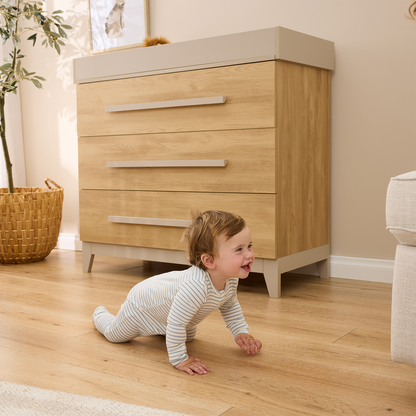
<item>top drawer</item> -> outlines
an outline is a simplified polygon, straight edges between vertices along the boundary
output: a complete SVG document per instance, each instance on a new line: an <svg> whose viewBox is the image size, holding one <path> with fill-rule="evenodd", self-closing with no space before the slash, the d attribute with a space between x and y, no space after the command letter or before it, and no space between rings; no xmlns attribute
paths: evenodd
<svg viewBox="0 0 416 416"><path fill-rule="evenodd" d="M174 132L275 127L275 61L257 63L134 78L77 85L78 136L84 136ZM217 102L219 97L225 97L225 103L209 104L214 97ZM128 109L122 112L118 106ZM145 109L134 109L138 106Z"/></svg>

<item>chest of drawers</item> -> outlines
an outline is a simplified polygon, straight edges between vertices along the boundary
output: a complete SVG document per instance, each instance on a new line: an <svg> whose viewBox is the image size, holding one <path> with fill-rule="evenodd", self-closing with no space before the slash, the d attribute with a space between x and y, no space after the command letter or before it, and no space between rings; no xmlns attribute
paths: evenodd
<svg viewBox="0 0 416 416"><path fill-rule="evenodd" d="M78 111L80 212L80 236L83 243L84 271L90 271L95 254L140 258L144 260L186 263L180 236L193 210L219 209L238 213L246 220L252 232L256 258L253 271L264 273L270 296L280 297L280 274L316 262L322 278L329 275L330 203L330 71L333 67L333 43L281 28L272 29L151 48L123 51L76 60L74 66Z"/></svg>

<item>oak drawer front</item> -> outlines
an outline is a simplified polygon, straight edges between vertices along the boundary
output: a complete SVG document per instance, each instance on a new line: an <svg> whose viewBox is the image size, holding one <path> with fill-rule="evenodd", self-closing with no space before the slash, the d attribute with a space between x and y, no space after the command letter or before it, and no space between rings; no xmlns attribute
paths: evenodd
<svg viewBox="0 0 416 416"><path fill-rule="evenodd" d="M80 190L80 237L82 241L110 244L125 245L178 250L184 249L181 239L185 224L180 221L189 221L191 211L195 209L202 211L210 209L215 209L234 212L242 216L246 221L251 230L255 253L257 257L268 258L276 258L276 241L275 218L276 195L258 194L240 194L152 192ZM144 225L143 222L157 225Z"/></svg>
<svg viewBox="0 0 416 416"><path fill-rule="evenodd" d="M77 96L78 114L77 119L79 136L109 135L190 131L275 127L275 61L175 73L82 84L77 85ZM221 104L221 97L227 101Z"/></svg>
<svg viewBox="0 0 416 416"><path fill-rule="evenodd" d="M79 141L79 184L81 189L155 190L172 191L232 192L255 193L276 193L275 180L275 129L255 129L253 130L234 130L228 131L119 136L81 137Z"/></svg>

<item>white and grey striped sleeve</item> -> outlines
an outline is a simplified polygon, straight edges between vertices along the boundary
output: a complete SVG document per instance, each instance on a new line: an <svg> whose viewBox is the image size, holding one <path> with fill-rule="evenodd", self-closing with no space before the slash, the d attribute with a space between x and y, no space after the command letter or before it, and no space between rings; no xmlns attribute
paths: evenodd
<svg viewBox="0 0 416 416"><path fill-rule="evenodd" d="M189 358L185 344L187 337L186 327L197 313L206 300L207 296L206 286L203 282L195 280L190 280L181 284L172 304L167 320L166 343L169 356L169 361L175 366Z"/></svg>
<svg viewBox="0 0 416 416"><path fill-rule="evenodd" d="M241 307L239 303L237 297L236 292L233 296L220 307L220 312L226 324L226 326L231 332L234 338L240 333L245 333L249 334L249 328L244 318Z"/></svg>

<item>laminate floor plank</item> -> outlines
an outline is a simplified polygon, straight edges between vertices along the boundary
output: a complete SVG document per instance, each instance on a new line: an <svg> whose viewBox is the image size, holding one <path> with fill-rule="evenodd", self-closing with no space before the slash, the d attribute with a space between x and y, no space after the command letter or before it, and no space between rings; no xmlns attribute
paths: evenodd
<svg viewBox="0 0 416 416"><path fill-rule="evenodd" d="M94 327L90 317L97 306L103 305L116 314L129 290L137 283L155 274L184 267L179 266L100 256L96 256L92 273L83 273L81 253L56 249L44 261L25 265L0 265L0 379L39 387L104 398L199 416L276 416L376 415L391 414L410 416L416 414L416 368L391 361L390 355L391 284L334 279L324 280L314 276L284 275L281 299L269 298L263 276L255 273L239 285L239 299L251 332L264 343L262 353L249 356L236 345L218 312L211 315L199 325L195 340L188 344L188 353L201 358L212 369L208 375L191 377L174 369L168 362L164 336L139 338L124 344L111 344Z"/></svg>

